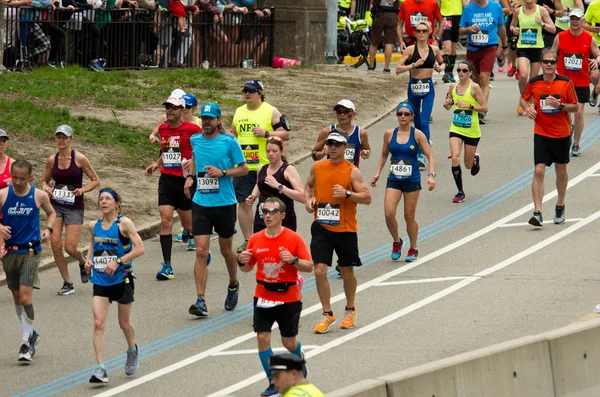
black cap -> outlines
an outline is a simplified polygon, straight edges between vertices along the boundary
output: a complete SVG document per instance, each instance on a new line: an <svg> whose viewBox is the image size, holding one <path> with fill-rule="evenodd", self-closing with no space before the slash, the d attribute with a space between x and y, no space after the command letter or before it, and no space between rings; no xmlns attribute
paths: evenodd
<svg viewBox="0 0 600 397"><path fill-rule="evenodd" d="M269 367L271 371L278 371L295 370L302 371L306 361L302 358L294 354L288 353L284 353L282 354L274 355L270 357L269 363Z"/></svg>

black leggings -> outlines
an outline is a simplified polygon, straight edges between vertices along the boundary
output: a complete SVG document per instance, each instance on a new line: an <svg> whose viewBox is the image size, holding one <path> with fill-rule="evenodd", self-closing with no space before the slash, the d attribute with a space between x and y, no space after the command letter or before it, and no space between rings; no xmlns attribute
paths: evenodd
<svg viewBox="0 0 600 397"><path fill-rule="evenodd" d="M49 56L49 60L54 61L58 63L65 60L64 48L65 36L65 32L60 28L56 25L51 23L43 23L41 25L43 30L46 35L50 36L51 42L51 47Z"/></svg>

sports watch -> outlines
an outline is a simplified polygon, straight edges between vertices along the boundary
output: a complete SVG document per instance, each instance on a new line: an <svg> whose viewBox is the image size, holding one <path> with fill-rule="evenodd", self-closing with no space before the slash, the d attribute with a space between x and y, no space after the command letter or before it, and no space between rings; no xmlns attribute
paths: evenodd
<svg viewBox="0 0 600 397"><path fill-rule="evenodd" d="M283 188L284 190L284 186L283 184L279 184L277 188L280 194L281 192L282 194Z"/></svg>
<svg viewBox="0 0 600 397"><path fill-rule="evenodd" d="M299 258L296 256L294 256L292 262L293 265L297 265L299 262Z"/></svg>

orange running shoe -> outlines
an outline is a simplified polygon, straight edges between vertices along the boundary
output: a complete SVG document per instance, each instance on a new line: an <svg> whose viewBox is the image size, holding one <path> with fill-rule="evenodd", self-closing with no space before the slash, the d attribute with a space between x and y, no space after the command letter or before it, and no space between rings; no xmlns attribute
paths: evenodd
<svg viewBox="0 0 600 397"><path fill-rule="evenodd" d="M341 324L341 328L344 329L351 329L355 327L355 321L357 314L356 309L346 309L345 312L344 318Z"/></svg>
<svg viewBox="0 0 600 397"><path fill-rule="evenodd" d="M336 319L334 315L329 316L328 314L324 313L323 313L321 317L320 321L315 327L315 333L320 334L325 334L329 331L330 327L336 323Z"/></svg>
<svg viewBox="0 0 600 397"><path fill-rule="evenodd" d="M525 111L523 107L519 104L517 110L517 114L520 115L520 116L525 114Z"/></svg>

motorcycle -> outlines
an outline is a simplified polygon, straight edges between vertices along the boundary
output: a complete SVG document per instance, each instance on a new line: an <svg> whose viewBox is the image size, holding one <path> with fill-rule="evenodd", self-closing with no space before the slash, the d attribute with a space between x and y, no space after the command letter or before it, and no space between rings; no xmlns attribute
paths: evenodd
<svg viewBox="0 0 600 397"><path fill-rule="evenodd" d="M371 13L367 11L364 19L357 19L353 20L347 17L344 11L338 8L337 39L337 49L338 63L343 63L344 56L348 55L359 59L353 65L356 69L367 61L370 44L370 27L372 23Z"/></svg>

